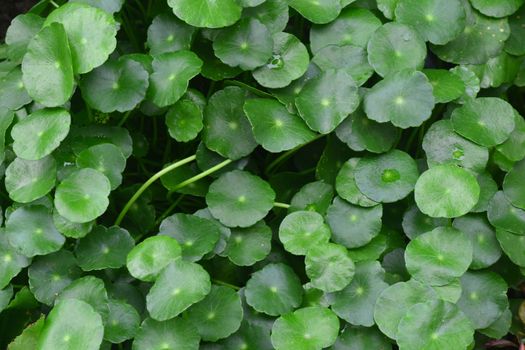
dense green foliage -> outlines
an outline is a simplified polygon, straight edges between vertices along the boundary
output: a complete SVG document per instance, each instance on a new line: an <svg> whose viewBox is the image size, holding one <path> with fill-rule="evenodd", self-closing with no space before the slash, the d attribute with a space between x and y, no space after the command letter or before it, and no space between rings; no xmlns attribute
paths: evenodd
<svg viewBox="0 0 525 350"><path fill-rule="evenodd" d="M157 350L388 350L459 350L518 345L525 334L525 103L525 0L42 0L28 13L15 17L0 48L0 171L4 184L0 192L0 349L85 350L108 349Z"/></svg>

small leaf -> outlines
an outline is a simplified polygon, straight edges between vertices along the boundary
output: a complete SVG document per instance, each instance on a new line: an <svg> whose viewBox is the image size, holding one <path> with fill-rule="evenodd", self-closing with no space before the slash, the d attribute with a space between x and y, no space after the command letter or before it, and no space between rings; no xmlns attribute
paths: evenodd
<svg viewBox="0 0 525 350"><path fill-rule="evenodd" d="M418 71L407 69L389 75L375 85L365 94L363 104L365 112L368 118L381 123L390 122L396 126L402 128L414 127L419 126L430 117L434 106L434 100L432 86L425 75Z"/></svg>
<svg viewBox="0 0 525 350"><path fill-rule="evenodd" d="M321 24L328 23L332 21L338 16L341 11L342 7L340 0L323 0L319 1L301 0L289 0L287 4L297 11L304 17L313 23Z"/></svg>
<svg viewBox="0 0 525 350"><path fill-rule="evenodd" d="M482 146L491 147L502 143L509 138L515 126L514 111L511 105L500 98L486 97L484 98L478 98L470 101L454 111L451 116L452 124L455 131L466 138Z"/></svg>
<svg viewBox="0 0 525 350"><path fill-rule="evenodd" d="M110 299L108 304L109 312L108 320L105 326L104 335L104 339L113 343L119 343L132 338L137 334L140 323L140 316L135 308L129 304L121 300Z"/></svg>
<svg viewBox="0 0 525 350"><path fill-rule="evenodd" d="M525 184L522 177L525 172L525 160L515 163L511 170L507 173L504 179L503 186L503 191L505 195L512 204L518 208L525 209Z"/></svg>
<svg viewBox="0 0 525 350"><path fill-rule="evenodd" d="M96 170L105 175L110 182L112 190L117 188L122 183L122 173L126 166L126 159L118 147L112 144L106 143L96 145L88 148L79 153L76 160L77 167L82 168L91 168Z"/></svg>
<svg viewBox="0 0 525 350"><path fill-rule="evenodd" d="M148 27L147 36L147 45L150 50L150 54L154 56L168 52L173 52L183 50L189 50L196 31L194 27L192 27L181 21L172 14L166 13L161 13L153 19L152 24Z"/></svg>
<svg viewBox="0 0 525 350"><path fill-rule="evenodd" d="M321 246L329 240L331 233L329 227L325 224L322 216L314 211L295 211L284 218L279 227L279 238L286 250L295 255L306 255L310 249L317 246Z"/></svg>
<svg viewBox="0 0 525 350"><path fill-rule="evenodd" d="M291 268L287 265L279 263L277 264L269 264L260 270L252 274L246 285L245 294L247 303L257 311L273 316L285 314L292 311L300 305L303 297L303 290L299 279Z"/></svg>
<svg viewBox="0 0 525 350"><path fill-rule="evenodd" d="M47 18L43 26L48 26L53 23L58 23L62 24L66 32L71 50L72 61L75 74L84 74L101 65L105 62L116 47L117 24L112 16L106 12L97 8L76 3L68 3L53 11Z"/></svg>
<svg viewBox="0 0 525 350"><path fill-rule="evenodd" d="M227 256L229 260L238 266L251 266L267 257L271 250L272 230L261 220L254 225L246 228L235 228L231 229L231 234L227 242L226 246L222 255Z"/></svg>
<svg viewBox="0 0 525 350"><path fill-rule="evenodd" d="M315 55L312 60L322 71L337 70L344 70L356 83L359 86L363 85L370 77L374 73L373 68L369 65L366 50L361 47L350 45L339 46L333 45L328 45L318 51Z"/></svg>
<svg viewBox="0 0 525 350"><path fill-rule="evenodd" d="M473 247L471 242L467 236L462 232L452 227L440 227L428 232L420 235L415 238L407 245L405 253L406 268L412 277L426 284L440 286L452 282L455 278L460 277L468 270L473 258Z"/></svg>
<svg viewBox="0 0 525 350"><path fill-rule="evenodd" d="M198 136L203 127L203 113L200 107L189 99L181 99L169 109L165 120L168 131L171 137L180 142L187 142L193 140Z"/></svg>
<svg viewBox="0 0 525 350"><path fill-rule="evenodd" d="M184 50L179 51L164 53L154 57L152 64L153 68L153 72L150 76L150 82L147 96L153 103L159 107L165 107L173 104L179 100L187 90L189 82L192 78L199 74L203 63L194 52Z"/></svg>
<svg viewBox="0 0 525 350"><path fill-rule="evenodd" d="M228 173L224 174L212 183L206 197L206 201L213 216L223 224L230 227L248 227L265 217L272 208L275 197L275 193L268 183L258 177L246 172L235 170Z"/></svg>
<svg viewBox="0 0 525 350"><path fill-rule="evenodd" d="M15 68L6 75L0 79L0 106L9 110L17 110L31 102L32 98L28 94L25 88L23 80L22 72L19 68Z"/></svg>
<svg viewBox="0 0 525 350"><path fill-rule="evenodd" d="M151 317L159 321L163 321L171 319L175 317L192 305L203 299L210 291L211 286L209 274L199 265L179 259L167 265L158 277L146 297L147 308Z"/></svg>
<svg viewBox="0 0 525 350"><path fill-rule="evenodd" d="M30 41L40 30L44 22L44 18L32 13L28 13L24 14L21 14L15 17L11 22L5 34L5 42L7 45L7 54L9 59L14 62L21 62L27 50L27 47Z"/></svg>
<svg viewBox="0 0 525 350"><path fill-rule="evenodd" d="M357 186L355 179L355 171L356 167L360 160L360 158L351 158L345 162L337 174L335 187L337 192L340 197L353 204L358 205L362 207L372 207L379 204L366 196L361 192Z"/></svg>
<svg viewBox="0 0 525 350"><path fill-rule="evenodd" d="M306 275L310 278L312 287L319 289L325 292L335 292L344 289L351 281L354 275L355 270L353 261L350 257L346 248L340 245L329 243L313 245L307 252L305 258Z"/></svg>
<svg viewBox="0 0 525 350"><path fill-rule="evenodd" d="M272 328L272 334L271 338L273 346L278 350L296 349L309 350L318 350L325 348L334 344L338 335L339 327L339 321L335 315L330 309L321 307L307 307L279 317L275 322Z"/></svg>
<svg viewBox="0 0 525 350"><path fill-rule="evenodd" d="M30 259L19 253L10 245L4 232L1 232L0 239L0 289L4 289L10 283L11 279L18 275L23 268L27 267L30 263Z"/></svg>
<svg viewBox="0 0 525 350"><path fill-rule="evenodd" d="M58 23L53 23L43 29L30 41L22 63L23 81L25 87L28 93L34 100L47 107L54 107L62 105L70 98L73 93L74 81L71 52L64 27Z"/></svg>
<svg viewBox="0 0 525 350"><path fill-rule="evenodd" d="M446 103L457 99L466 93L466 84L459 76L450 71L439 69L424 69L423 72L429 80L433 88L433 92L436 103Z"/></svg>
<svg viewBox="0 0 525 350"><path fill-rule="evenodd" d="M73 172L58 185L55 194L55 206L60 215L73 222L78 223L85 223L95 219L104 213L109 203L108 197L111 189L109 179L100 172L96 170L88 168L84 168Z"/></svg>
<svg viewBox="0 0 525 350"><path fill-rule="evenodd" d="M222 286L212 286L210 293L201 301L188 309L185 314L185 318L191 322L197 329L202 339L206 341L216 341L227 337L239 329L243 316L243 310L240 297L233 289Z"/></svg>
<svg viewBox="0 0 525 350"><path fill-rule="evenodd" d="M153 348L180 349L189 350L199 350L200 337L195 327L187 320L180 318L173 319L166 321L160 322L150 318L146 318L143 322L133 342L133 350L150 350Z"/></svg>
<svg viewBox="0 0 525 350"><path fill-rule="evenodd" d="M479 198L480 188L474 176L466 170L453 165L444 164L446 165L438 165L424 172L419 178L415 186L415 200L420 210L427 215L434 217L444 217L449 218L462 216L470 211L476 204Z"/></svg>
<svg viewBox="0 0 525 350"><path fill-rule="evenodd" d="M10 244L14 248L25 256L30 257L49 254L57 251L62 247L65 242L65 238L57 231L53 223L52 215L46 207L38 205L32 206L24 206L13 211L6 222L6 228L5 233Z"/></svg>
<svg viewBox="0 0 525 350"><path fill-rule="evenodd" d="M104 281L98 278L91 276L84 276L74 281L61 292L56 299L55 304L59 304L62 300L69 300L71 299L83 301L90 305L102 318L104 322L106 321L109 313L107 292L104 285Z"/></svg>
<svg viewBox="0 0 525 350"><path fill-rule="evenodd" d="M115 269L124 266L126 262L126 258L128 254L134 246L134 241L130 234L124 229L115 226L108 228L101 226L97 226L85 237L80 239L75 249L75 253L78 261L78 265L85 271L100 270L112 268Z"/></svg>
<svg viewBox="0 0 525 350"><path fill-rule="evenodd" d="M497 239L501 248L512 262L521 267L525 267L525 236L513 234L512 232L506 231L502 229L496 229L496 235Z"/></svg>
<svg viewBox="0 0 525 350"><path fill-rule="evenodd" d="M297 115L288 112L285 107L275 100L267 99L258 98L247 100L244 105L244 111L252 127L253 133L256 141L263 146L263 148L270 152L282 152L304 144L314 139L315 135Z"/></svg>
<svg viewBox="0 0 525 350"><path fill-rule="evenodd" d="M50 156L34 161L17 158L7 167L5 174L5 185L10 198L15 201L21 203L29 203L46 195L54 188L56 179L57 171L56 161Z"/></svg>
<svg viewBox="0 0 525 350"><path fill-rule="evenodd" d="M94 350L99 349L103 336L104 330L101 317L93 309L90 305L82 301L75 299L66 299L56 304L49 314L47 318L38 343L38 348L44 350L52 350L57 349L72 350L81 348L87 350Z"/></svg>
<svg viewBox="0 0 525 350"><path fill-rule="evenodd" d="M147 238L132 249L127 256L127 260L126 264L129 272L132 276L142 281L153 282L165 266L181 257L181 248L177 241L169 236L153 236Z"/></svg>
<svg viewBox="0 0 525 350"><path fill-rule="evenodd" d="M499 191L491 198L487 211L487 215L490 223L497 228L509 231L515 234L521 235L525 235L525 210L513 206L505 195L503 191Z"/></svg>
<svg viewBox="0 0 525 350"><path fill-rule="evenodd" d="M492 17L505 17L510 15L517 11L525 2L522 0L470 0L472 6L483 14Z"/></svg>

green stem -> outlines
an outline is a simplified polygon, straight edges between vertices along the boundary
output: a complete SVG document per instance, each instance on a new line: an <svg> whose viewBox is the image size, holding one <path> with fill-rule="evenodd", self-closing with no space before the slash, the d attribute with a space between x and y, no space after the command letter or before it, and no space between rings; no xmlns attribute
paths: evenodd
<svg viewBox="0 0 525 350"><path fill-rule="evenodd" d="M126 112L122 119L121 119L117 125L117 126L122 127L128 119L130 117L132 110L131 110L127 112Z"/></svg>
<svg viewBox="0 0 525 350"><path fill-rule="evenodd" d="M285 203L275 202L274 203L274 207L277 207L286 209L290 208L290 205Z"/></svg>
<svg viewBox="0 0 525 350"><path fill-rule="evenodd" d="M178 190L205 177L217 171L226 166L232 162L232 160L228 159L207 170L180 183L171 189L171 193Z"/></svg>
<svg viewBox="0 0 525 350"><path fill-rule="evenodd" d="M267 174L271 173L271 171L278 167L280 163L284 161L300 149L305 146L325 136L325 134L320 134L316 136L316 137L309 141L283 153L273 161L272 161L266 169L265 172Z"/></svg>
<svg viewBox="0 0 525 350"><path fill-rule="evenodd" d="M115 222L115 226L119 226L126 214L132 206L145 190L152 184L161 177L167 173L175 169L196 159L196 154L174 163L158 172L148 179L135 193L126 204L118 216Z"/></svg>
<svg viewBox="0 0 525 350"><path fill-rule="evenodd" d="M245 89L259 96L264 97L274 98L274 96L266 92L246 84L238 81L232 80L228 80L224 81L224 84L228 86L237 86Z"/></svg>
<svg viewBox="0 0 525 350"><path fill-rule="evenodd" d="M237 291L241 289L241 288L237 286L220 280L214 279L213 278L212 282L218 285L220 285L232 288L233 289L237 290Z"/></svg>
<svg viewBox="0 0 525 350"><path fill-rule="evenodd" d="M51 0L49 2L56 8L60 7L59 6L55 1Z"/></svg>

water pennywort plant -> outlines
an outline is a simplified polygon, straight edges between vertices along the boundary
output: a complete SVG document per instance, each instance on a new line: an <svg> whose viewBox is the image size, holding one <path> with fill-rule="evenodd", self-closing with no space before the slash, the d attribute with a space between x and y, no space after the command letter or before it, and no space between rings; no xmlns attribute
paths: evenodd
<svg viewBox="0 0 525 350"><path fill-rule="evenodd" d="M525 130L523 90L525 83L525 0L41 0L32 10L13 19L0 50L0 167L4 185L0 190L0 348L15 350L69 350L122 349L206 350L435 349L459 350L522 345L524 333L525 229Z"/></svg>

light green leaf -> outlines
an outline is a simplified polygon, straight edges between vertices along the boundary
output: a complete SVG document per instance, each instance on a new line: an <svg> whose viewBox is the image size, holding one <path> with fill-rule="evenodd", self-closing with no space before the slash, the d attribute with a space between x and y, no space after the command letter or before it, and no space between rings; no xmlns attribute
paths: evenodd
<svg viewBox="0 0 525 350"><path fill-rule="evenodd" d="M318 1L304 0L288 0L289 6L296 10L300 15L304 17L312 23L321 24L332 22L339 14L341 11L342 5L340 0L322 0Z"/></svg>
<svg viewBox="0 0 525 350"><path fill-rule="evenodd" d="M503 184L503 191L507 199L515 206L522 209L525 209L525 184L523 180L523 174L525 174L525 160L515 163L511 170L507 173L504 179Z"/></svg>
<svg viewBox="0 0 525 350"><path fill-rule="evenodd" d="M512 233L520 235L525 235L525 210L513 206L505 195L503 191L498 191L491 199L487 210L487 214L489 221L494 227L512 232Z"/></svg>
<svg viewBox="0 0 525 350"><path fill-rule="evenodd" d="M241 6L234 0L168 0L168 5L172 8L175 15L187 23L195 27L217 28L230 26L236 22L241 16Z"/></svg>
<svg viewBox="0 0 525 350"><path fill-rule="evenodd" d="M6 76L0 78L0 108L6 108L9 110L17 110L24 106L32 101L32 99L28 94L25 88L23 80L22 72L20 68L15 68L9 72Z"/></svg>
<svg viewBox="0 0 525 350"><path fill-rule="evenodd" d="M30 259L19 253L10 245L3 229L0 233L0 289L4 289L10 283L11 279L18 275L23 268L27 267L30 263Z"/></svg>
<svg viewBox="0 0 525 350"><path fill-rule="evenodd" d="M110 299L108 303L109 313L108 320L105 326L104 335L104 339L113 343L120 343L134 337L138 331L140 323L140 316L134 307L124 301L120 300Z"/></svg>
<svg viewBox="0 0 525 350"><path fill-rule="evenodd" d="M210 276L200 265L179 259L167 265L159 275L146 297L147 310L152 318L159 321L163 321L171 319L175 317L192 305L203 299L211 290Z"/></svg>
<svg viewBox="0 0 525 350"><path fill-rule="evenodd" d="M355 170L360 158L351 158L343 164L337 175L335 185L337 193L340 197L353 204L358 205L362 207L372 207L378 204L378 203L365 196L358 188L355 179Z"/></svg>
<svg viewBox="0 0 525 350"><path fill-rule="evenodd" d="M353 261L350 257L346 248L340 245L328 243L313 245L306 253L305 261L306 275L310 278L312 287L319 289L325 292L335 292L343 289L350 284L354 275L355 269Z"/></svg>
<svg viewBox="0 0 525 350"><path fill-rule="evenodd" d="M203 113L201 108L194 102L188 99L180 100L167 111L165 122L171 137L180 142L187 142L196 138L202 129L203 127Z"/></svg>
<svg viewBox="0 0 525 350"><path fill-rule="evenodd" d="M295 255L306 255L309 249L327 243L331 234L329 227L325 224L322 216L314 211L295 211L284 218L279 227L279 238L286 250Z"/></svg>
<svg viewBox="0 0 525 350"><path fill-rule="evenodd" d="M55 305L60 304L61 301L73 299L85 302L91 306L102 318L104 322L107 320L109 314L108 301L108 297L103 280L92 276L84 276L74 281L60 293L55 301Z"/></svg>
<svg viewBox="0 0 525 350"><path fill-rule="evenodd" d="M49 156L36 161L26 160L17 157L7 168L5 172L5 185L10 198L16 202L23 203L29 203L46 195L54 188L56 179L57 171L56 162L53 157Z"/></svg>
<svg viewBox="0 0 525 350"><path fill-rule="evenodd" d="M181 50L189 50L195 34L196 30L194 27L188 25L180 20L172 14L166 13L161 13L153 19L152 24L148 27L147 36L147 44L150 54L153 56L168 52L173 52Z"/></svg>
<svg viewBox="0 0 525 350"><path fill-rule="evenodd" d="M501 229L496 229L496 235L497 239L501 248L512 262L521 267L525 267L525 236L513 234L514 233Z"/></svg>
<svg viewBox="0 0 525 350"><path fill-rule="evenodd" d="M27 47L30 41L38 32L41 28L44 22L44 18L32 13L27 13L25 14L21 14L15 17L11 22L5 34L5 42L7 45L7 55L10 60L14 62L21 62L27 50Z"/></svg>
<svg viewBox="0 0 525 350"><path fill-rule="evenodd" d="M492 17L505 17L510 15L517 11L524 3L524 0L471 0L470 2L475 9L479 11L485 15Z"/></svg>
<svg viewBox="0 0 525 350"><path fill-rule="evenodd" d="M450 164L446 164L433 167L423 173L419 178L415 186L415 200L420 210L425 214L432 217L444 217L449 218L462 216L467 213L475 206L478 201L480 193L480 188L474 176L466 170Z"/></svg>
<svg viewBox="0 0 525 350"><path fill-rule="evenodd" d="M122 183L122 173L126 166L126 159L118 147L109 143L103 143L88 148L79 153L76 159L76 165L80 168L91 168L96 170L105 175L110 182L112 190L117 188Z"/></svg>
<svg viewBox="0 0 525 350"><path fill-rule="evenodd" d="M250 266L267 257L271 250L272 230L261 220L254 225L246 228L235 228L231 229L231 235L228 239L223 255L227 256L229 260L238 266Z"/></svg>
<svg viewBox="0 0 525 350"><path fill-rule="evenodd" d="M466 84L459 76L451 71L440 69L424 69L423 72L429 80L433 88L433 92L436 103L446 103L457 99L466 93Z"/></svg>
<svg viewBox="0 0 525 350"><path fill-rule="evenodd" d="M180 318L173 319L166 321L160 322L150 318L146 318L142 324L133 342L132 350L149 350L159 348L174 349L195 350L199 350L200 337L195 327L187 320Z"/></svg>

